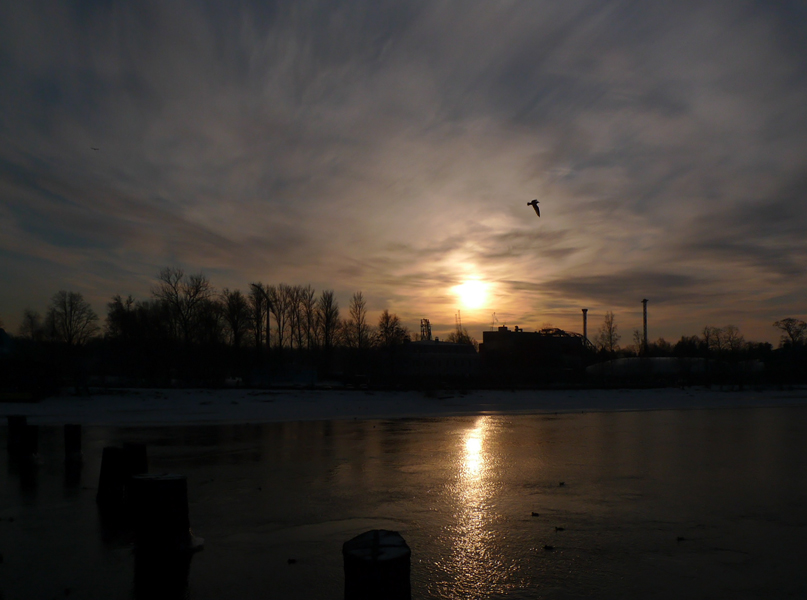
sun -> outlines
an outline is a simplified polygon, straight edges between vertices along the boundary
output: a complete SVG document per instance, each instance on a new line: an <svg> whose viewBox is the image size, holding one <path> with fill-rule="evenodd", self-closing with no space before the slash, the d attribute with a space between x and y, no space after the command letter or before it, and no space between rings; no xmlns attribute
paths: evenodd
<svg viewBox="0 0 807 600"><path fill-rule="evenodd" d="M482 308L485 304L487 299L488 285L478 280L469 280L462 284L455 287L454 290L464 307L473 309Z"/></svg>

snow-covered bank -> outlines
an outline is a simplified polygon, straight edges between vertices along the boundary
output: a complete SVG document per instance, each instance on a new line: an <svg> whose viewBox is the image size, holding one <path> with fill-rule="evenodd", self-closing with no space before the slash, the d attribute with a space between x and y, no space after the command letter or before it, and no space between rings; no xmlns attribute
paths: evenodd
<svg viewBox="0 0 807 600"><path fill-rule="evenodd" d="M37 403L0 403L0 415L18 414L27 416L30 424L52 425L75 423L90 425L140 425L267 422L311 420L425 417L477 414L505 414L629 410L649 410L807 405L807 387L787 390L769 389L765 390L721 391L716 389L582 390L531 390L509 391L495 390L473 391L466 394L444 391L428 394L412 391L398 392L295 390L118 390L88 397L53 397Z"/></svg>

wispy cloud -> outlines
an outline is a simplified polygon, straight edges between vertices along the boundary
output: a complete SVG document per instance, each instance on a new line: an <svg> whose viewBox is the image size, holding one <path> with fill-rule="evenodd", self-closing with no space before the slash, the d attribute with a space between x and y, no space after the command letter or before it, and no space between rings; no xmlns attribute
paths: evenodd
<svg viewBox="0 0 807 600"><path fill-rule="evenodd" d="M0 249L7 288L40 290L31 284L46 269L54 290L71 284L97 300L122 290L148 294L148 281L161 265L177 263L217 275L220 285L244 288L251 280L308 282L346 294L364 288L374 308L389 306L413 319L426 315L445 323L459 306L450 288L469 276L492 282L491 305L463 319L478 331L496 309L537 328L549 314L558 326L574 326L581 303L626 310L641 297L652 297L668 338L702 320L742 313L748 336L776 339L768 324L771 312L804 317L807 212L803 200L807 170L807 66L807 15L800 3L577 1L560 3L351 2L235 3L5 3L0 9ZM3 319L12 323L25 304L43 305L44 297L16 292L2 296ZM537 196L542 204L541 220L524 204ZM769 287L763 296L751 289L752 281Z"/></svg>

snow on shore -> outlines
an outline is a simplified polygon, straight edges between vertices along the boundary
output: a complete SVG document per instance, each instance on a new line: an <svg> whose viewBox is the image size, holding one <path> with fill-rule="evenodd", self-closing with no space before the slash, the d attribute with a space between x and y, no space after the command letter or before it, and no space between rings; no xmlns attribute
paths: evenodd
<svg viewBox="0 0 807 600"><path fill-rule="evenodd" d="M35 403L0 403L0 415L26 415L30 424L51 425L78 423L89 425L135 425L142 426L217 423L250 423L313 420L402 418L484 414L518 414L593 411L649 410L807 405L807 387L785 390L774 389L733 391L699 388L682 389L674 388L639 390L485 390L465 393L442 391L426 394L417 391L385 392L354 390L168 390L145 389L105 390L89 397L58 396Z"/></svg>

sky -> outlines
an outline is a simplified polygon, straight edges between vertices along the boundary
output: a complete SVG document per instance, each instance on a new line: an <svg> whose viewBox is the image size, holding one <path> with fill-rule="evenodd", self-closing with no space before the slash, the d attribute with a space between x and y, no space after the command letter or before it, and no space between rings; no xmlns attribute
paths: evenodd
<svg viewBox="0 0 807 600"><path fill-rule="evenodd" d="M206 274L216 287L246 290L251 282L302 284L335 290L344 314L352 292L362 290L373 320L386 307L417 332L421 318L429 318L438 336L454 328L456 312L477 338L494 323L533 330L547 325L582 332L582 308L589 308L589 336L612 310L624 345L642 324L642 298L648 298L649 337L676 340L711 326L736 325L748 340L777 342L776 319L807 317L807 7L803 2L724 0L407 1L193 2L53 2L0 0L0 320L14 333L27 306L44 313L51 296L61 288L81 292L102 318L114 293L148 299L158 271L168 265ZM541 218L525 203L538 198Z"/></svg>

